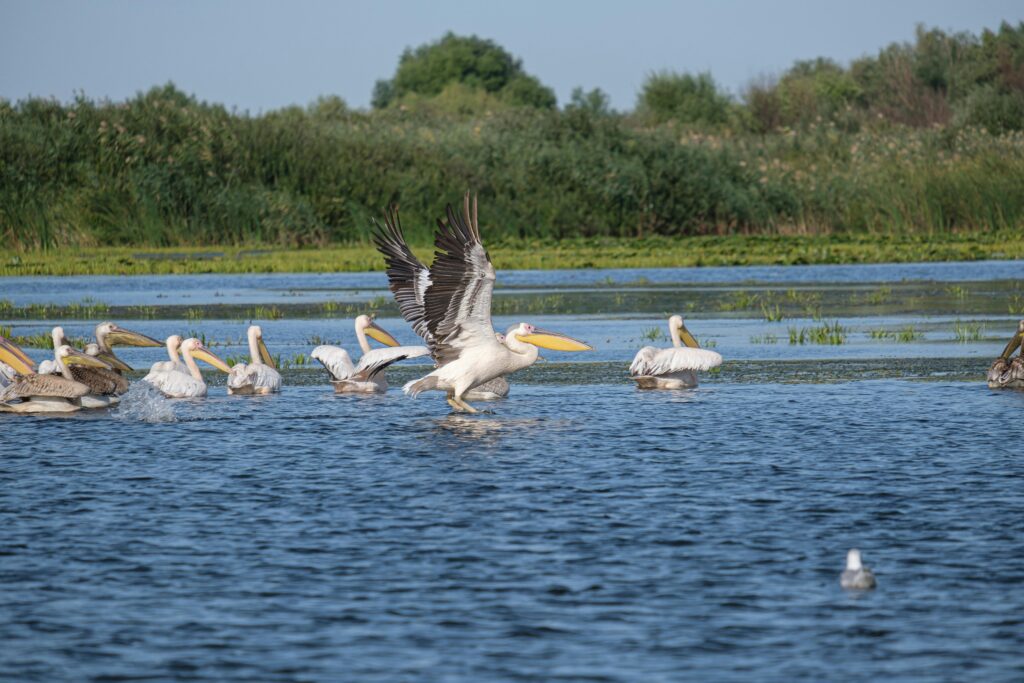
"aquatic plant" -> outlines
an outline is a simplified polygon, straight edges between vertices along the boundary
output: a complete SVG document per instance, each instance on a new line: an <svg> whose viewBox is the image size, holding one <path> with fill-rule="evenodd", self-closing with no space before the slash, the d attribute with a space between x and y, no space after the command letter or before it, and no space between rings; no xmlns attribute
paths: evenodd
<svg viewBox="0 0 1024 683"><path fill-rule="evenodd" d="M247 318L250 320L277 320L283 318L284 314L282 310L276 306L269 306L259 305L248 309Z"/></svg>
<svg viewBox="0 0 1024 683"><path fill-rule="evenodd" d="M908 343L923 339L923 334L912 325L907 325L897 330L890 330L882 328L869 330L869 335L871 339L887 341L893 341L899 343Z"/></svg>
<svg viewBox="0 0 1024 683"><path fill-rule="evenodd" d="M643 340L655 342L665 340L667 340L667 336L661 327L656 326L641 329L640 338Z"/></svg>
<svg viewBox="0 0 1024 683"><path fill-rule="evenodd" d="M892 288L889 286L881 286L866 295L865 299L866 303L873 305L882 305L890 300L892 293Z"/></svg>
<svg viewBox="0 0 1024 683"><path fill-rule="evenodd" d="M750 344L776 344L778 341L778 337L773 334L766 334L762 335L750 336Z"/></svg>
<svg viewBox="0 0 1024 683"><path fill-rule="evenodd" d="M981 323L971 322L963 322L958 319L954 322L954 332L956 341L960 343L965 343L974 341L978 341L981 339L984 327Z"/></svg>
<svg viewBox="0 0 1024 683"><path fill-rule="evenodd" d="M781 321L783 318L782 310L779 304L770 305L763 301L762 301L760 305L763 317L766 321L771 322Z"/></svg>
<svg viewBox="0 0 1024 683"><path fill-rule="evenodd" d="M833 321L809 328L804 327L800 328L792 327L788 328L789 343L793 345L799 344L801 345L810 343L822 345L840 345L845 343L847 336L848 330L837 321Z"/></svg>
<svg viewBox="0 0 1024 683"><path fill-rule="evenodd" d="M967 289L960 285L955 284L946 287L945 291L952 296L957 299L963 300L967 297L969 293Z"/></svg>

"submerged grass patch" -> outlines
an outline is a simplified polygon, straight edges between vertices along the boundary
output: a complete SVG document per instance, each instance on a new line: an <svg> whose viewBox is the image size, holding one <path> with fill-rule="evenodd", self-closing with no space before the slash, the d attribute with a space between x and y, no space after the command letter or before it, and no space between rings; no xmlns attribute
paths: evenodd
<svg viewBox="0 0 1024 683"><path fill-rule="evenodd" d="M976 341L980 341L984 330L984 324L973 322L963 322L957 319L954 324L954 333L957 342L964 343Z"/></svg>
<svg viewBox="0 0 1024 683"><path fill-rule="evenodd" d="M798 344L839 345L846 343L848 330L837 321L823 323L819 326L798 328L792 326L788 328L789 344L794 345Z"/></svg>
<svg viewBox="0 0 1024 683"><path fill-rule="evenodd" d="M923 339L923 334L912 325L907 325L897 330L888 330L883 328L875 329L869 331L869 337L874 340L891 341L899 343L908 343Z"/></svg>

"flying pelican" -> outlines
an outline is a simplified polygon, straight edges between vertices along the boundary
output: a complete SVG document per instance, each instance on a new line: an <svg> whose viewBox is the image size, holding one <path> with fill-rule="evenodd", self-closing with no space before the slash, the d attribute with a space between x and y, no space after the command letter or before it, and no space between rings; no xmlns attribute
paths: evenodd
<svg viewBox="0 0 1024 683"><path fill-rule="evenodd" d="M848 550L846 568L841 574L840 579L841 586L846 589L861 590L867 590L875 588L876 584L874 575L870 568L863 566L860 551L857 549Z"/></svg>
<svg viewBox="0 0 1024 683"><path fill-rule="evenodd" d="M108 366L99 359L88 356L64 344L56 351L64 375L37 374L34 370L35 364L18 348L0 336L0 364L5 366L1 374L9 378L4 388L0 389L0 412L31 413L64 413L75 412L85 407L81 400L89 395L90 390L88 386L73 379L69 369L79 365L99 368Z"/></svg>
<svg viewBox="0 0 1024 683"><path fill-rule="evenodd" d="M182 342L180 348L188 373L173 370L161 371L151 371L143 380L160 390L164 395L173 398L189 398L207 396L207 387L195 359L201 360L226 373L230 373L231 369L227 364L207 348L197 338L190 338Z"/></svg>
<svg viewBox="0 0 1024 683"><path fill-rule="evenodd" d="M388 387L385 371L388 366L401 360L429 355L429 349L423 346L401 346L397 340L380 326L376 324L370 316L360 315L355 320L355 331L359 345L363 352L358 364L353 363L348 353L338 346L320 345L313 350L311 357L322 363L331 377L331 382L337 393L385 393ZM367 335L389 348L371 349L367 339Z"/></svg>
<svg viewBox="0 0 1024 683"><path fill-rule="evenodd" d="M280 373L276 370L273 360L263 340L262 331L259 326L253 325L248 328L248 341L251 358L251 364L237 363L230 371L227 381L228 393L243 395L276 393L280 391L282 380Z"/></svg>
<svg viewBox="0 0 1024 683"><path fill-rule="evenodd" d="M429 269L419 260L407 245L397 209L393 207L385 212L384 225L374 222L378 228L373 237L379 251L384 255L389 286L398 304L403 317L429 346L433 344L433 338L426 320L425 307L425 293L431 282ZM467 391L463 396L464 401L494 400L507 397L510 390L509 381L503 376L499 376ZM498 343L504 345L505 336L495 332Z"/></svg>
<svg viewBox="0 0 1024 683"><path fill-rule="evenodd" d="M1018 323L1018 329L999 357L994 361L988 372L987 379L988 387L994 389L1009 388L1024 389L1024 341L1024 319ZM1019 346L1022 350L1016 358L1012 358L1012 354Z"/></svg>
<svg viewBox="0 0 1024 683"><path fill-rule="evenodd" d="M446 391L448 403L457 411L479 412L465 401L466 392L488 381L532 365L538 357L538 347L564 351L582 351L592 349L589 345L561 334L545 331L526 323L520 323L506 331L504 344L499 342L491 322L491 302L496 273L482 244L479 231L476 200L470 206L470 194L466 192L462 216L457 216L451 205L447 205L447 221L439 220L435 238L435 258L430 270L415 273L415 283L411 289L403 290L404 301L396 292L396 300L415 330L425 329L428 334L421 334L427 341L437 369L422 378L406 383L404 391L414 397L424 391ZM395 254L411 253L400 230L384 230L378 223L375 238L379 249L388 259ZM422 304L415 299L422 294Z"/></svg>
<svg viewBox="0 0 1024 683"><path fill-rule="evenodd" d="M643 347L636 355L630 367L630 374L640 389L675 389L697 387L696 371L708 369L719 366L722 362L722 356L716 352L700 348L696 340L685 327L681 316L675 314L669 318L669 327L673 348L661 349L651 346Z"/></svg>

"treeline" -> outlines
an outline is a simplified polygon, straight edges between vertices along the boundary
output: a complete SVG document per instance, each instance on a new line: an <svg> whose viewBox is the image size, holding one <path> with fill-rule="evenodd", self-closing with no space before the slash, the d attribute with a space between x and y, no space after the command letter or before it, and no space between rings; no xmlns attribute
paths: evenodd
<svg viewBox="0 0 1024 683"><path fill-rule="evenodd" d="M613 112L602 91L579 91L559 110L551 91L491 41L451 36L404 54L393 78L377 84L372 111L351 110L336 96L252 117L196 100L170 84L118 103L81 98L69 104L39 99L0 104L0 234L5 247L30 248L73 245L320 244L366 240L370 218L391 202L400 205L410 238L425 244L434 218L468 187L481 194L481 220L489 240L545 237L847 232L910 233L1024 228L1024 34L1024 24L974 36L920 30L914 44L892 46L843 68L824 59L798 64L773 82L756 84L738 100L723 94L708 74L651 74L633 112Z"/></svg>

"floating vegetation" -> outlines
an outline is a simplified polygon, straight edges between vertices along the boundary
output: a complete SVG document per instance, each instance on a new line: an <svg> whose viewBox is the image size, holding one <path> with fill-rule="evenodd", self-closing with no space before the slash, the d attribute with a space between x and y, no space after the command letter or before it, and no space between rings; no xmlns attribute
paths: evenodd
<svg viewBox="0 0 1024 683"><path fill-rule="evenodd" d="M667 340L667 337L664 332L660 327L652 327L648 328L643 328L640 335L641 339L649 341L658 341Z"/></svg>
<svg viewBox="0 0 1024 683"><path fill-rule="evenodd" d="M892 288L888 286L882 286L866 295L865 299L866 303L873 305L881 305L887 303L890 299L892 295Z"/></svg>
<svg viewBox="0 0 1024 683"><path fill-rule="evenodd" d="M910 343L919 340L923 338L923 333L919 331L912 325L907 325L897 330L889 330L882 328L870 330L869 335L871 339L901 343Z"/></svg>
<svg viewBox="0 0 1024 683"><path fill-rule="evenodd" d="M946 287L945 291L953 297L960 300L966 299L969 293L967 289L960 285L955 284Z"/></svg>
<svg viewBox="0 0 1024 683"><path fill-rule="evenodd" d="M708 349L712 349L717 347L717 341L713 339L706 339L699 341L701 348Z"/></svg>
<svg viewBox="0 0 1024 683"><path fill-rule="evenodd" d="M775 322L780 321L784 318L779 304L770 305L763 301L762 301L760 306L764 319L769 322Z"/></svg>
<svg viewBox="0 0 1024 683"><path fill-rule="evenodd" d="M64 305L35 303L18 306L9 300L0 300L0 317L6 318L37 319L93 319L109 317L110 307L106 304L89 299L83 299L81 303Z"/></svg>
<svg viewBox="0 0 1024 683"><path fill-rule="evenodd" d="M793 345L813 344L824 345L840 345L845 343L847 336L848 330L837 321L833 321L809 328L788 327L789 343Z"/></svg>
<svg viewBox="0 0 1024 683"><path fill-rule="evenodd" d="M778 343L778 337L773 334L766 334L764 335L750 336L750 344L774 344Z"/></svg>
<svg viewBox="0 0 1024 683"><path fill-rule="evenodd" d="M260 305L249 309L246 317L250 320L277 320L284 317L284 313L278 306L266 306Z"/></svg>
<svg viewBox="0 0 1024 683"><path fill-rule="evenodd" d="M980 341L984 330L984 324L973 322L963 322L958 319L954 324L954 332L957 343L964 343L976 341Z"/></svg>

